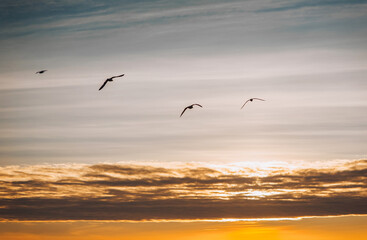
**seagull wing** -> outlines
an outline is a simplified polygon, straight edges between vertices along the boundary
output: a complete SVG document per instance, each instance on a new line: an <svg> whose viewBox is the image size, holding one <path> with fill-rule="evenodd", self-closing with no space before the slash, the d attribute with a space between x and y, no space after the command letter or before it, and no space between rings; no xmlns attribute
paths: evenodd
<svg viewBox="0 0 367 240"><path fill-rule="evenodd" d="M196 105L200 107L202 107L202 105L198 104L193 104L192 106Z"/></svg>
<svg viewBox="0 0 367 240"><path fill-rule="evenodd" d="M266 101L264 99L256 98L252 98L257 100Z"/></svg>
<svg viewBox="0 0 367 240"><path fill-rule="evenodd" d="M108 80L105 80L105 81L101 87L99 89L100 91L103 87L104 89L104 86L107 84Z"/></svg>
<svg viewBox="0 0 367 240"><path fill-rule="evenodd" d="M251 100L252 99L248 99L243 105L241 108L241 109L245 106L247 102Z"/></svg>
<svg viewBox="0 0 367 240"><path fill-rule="evenodd" d="M121 77L125 75L123 74L121 75L111 77L111 79Z"/></svg>
<svg viewBox="0 0 367 240"><path fill-rule="evenodd" d="M182 112L180 116L181 117L188 108L187 106Z"/></svg>

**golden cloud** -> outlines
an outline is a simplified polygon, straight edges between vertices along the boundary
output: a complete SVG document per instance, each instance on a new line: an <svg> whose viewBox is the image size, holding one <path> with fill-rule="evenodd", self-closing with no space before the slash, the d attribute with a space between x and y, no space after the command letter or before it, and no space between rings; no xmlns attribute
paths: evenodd
<svg viewBox="0 0 367 240"><path fill-rule="evenodd" d="M129 164L61 165L9 166L0 168L1 183L0 190L0 218L4 220L38 221L43 220L126 220L201 219L280 218L310 216L333 216L351 214L367 214L367 193L366 189L367 175L367 160L359 160L312 168L301 166L261 166L229 165L191 164L176 166L133 165Z"/></svg>

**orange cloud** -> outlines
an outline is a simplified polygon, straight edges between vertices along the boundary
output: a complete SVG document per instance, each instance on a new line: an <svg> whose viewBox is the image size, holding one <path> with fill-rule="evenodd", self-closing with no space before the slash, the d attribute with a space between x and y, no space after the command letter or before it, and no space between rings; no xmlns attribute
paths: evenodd
<svg viewBox="0 0 367 240"><path fill-rule="evenodd" d="M284 218L306 216L328 216L352 214L367 214L366 202L367 198L366 184L367 174L367 160L359 160L339 165L316 168L309 168L293 166L287 167L270 167L259 170L255 168L232 166L217 166L197 164L169 167L146 165L112 164L78 165L9 166L0 168L1 181L0 194L0 215L3 220L131 220L137 221L148 220L172 220L246 218Z"/></svg>

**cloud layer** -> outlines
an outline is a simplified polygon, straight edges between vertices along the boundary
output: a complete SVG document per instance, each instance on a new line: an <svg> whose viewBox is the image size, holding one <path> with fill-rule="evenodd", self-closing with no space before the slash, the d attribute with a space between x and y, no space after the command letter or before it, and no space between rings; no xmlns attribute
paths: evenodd
<svg viewBox="0 0 367 240"><path fill-rule="evenodd" d="M226 165L220 166L197 164L167 167L150 165L110 164L82 165L60 165L12 166L0 168L1 184L0 217L4 220L146 220L176 220L238 218L268 218L314 216L331 216L349 214L367 214L366 200L367 160L360 160L326 167L314 168L287 166L289 167L264 165L259 167L251 167L235 165Z"/></svg>

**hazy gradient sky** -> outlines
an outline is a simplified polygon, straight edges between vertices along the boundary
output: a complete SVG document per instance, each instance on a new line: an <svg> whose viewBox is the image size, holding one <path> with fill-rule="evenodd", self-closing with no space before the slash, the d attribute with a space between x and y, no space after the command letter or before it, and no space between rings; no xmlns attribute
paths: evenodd
<svg viewBox="0 0 367 240"><path fill-rule="evenodd" d="M0 2L0 161L0 165L19 164L81 162L86 163L128 161L212 161L222 162L276 160L308 160L359 159L366 156L367 128L367 102L366 1L91 1L87 0L67 1L12 1ZM126 73L125 78L117 79L99 93L98 89L106 77ZM184 107L195 102L202 104L204 108L191 110L180 119L179 115ZM250 97L265 98L267 102L253 102L240 112L240 106ZM42 75L34 74L42 69L50 70Z"/></svg>
<svg viewBox="0 0 367 240"><path fill-rule="evenodd" d="M66 239L75 240L141 240L149 239L156 240L169 240L173 239L182 240L240 240L244 239L257 240L327 240L344 240L349 238L364 240L367 233L365 226L367 217L339 217L337 218L305 219L297 221L271 221L249 222L227 222L223 223L213 222L164 223L149 223L151 222L139 223L104 222L61 222L39 223L0 223L0 232L2 239L11 240L47 240L51 239L60 240ZM21 236L18 231L22 231Z"/></svg>
<svg viewBox="0 0 367 240"><path fill-rule="evenodd" d="M230 1L216 0L175 1L161 0L152 1L44 0L1 0L0 5L0 238L8 240L19 239L132 239L169 239L178 235L182 239L344 239L349 236L359 240L365 237L367 189L367 1L315 0L274 1L268 0ZM97 91L106 78L125 73L124 77L116 79L102 90ZM180 119L181 110L194 102L204 106L187 111ZM241 110L242 103L254 96L267 101L250 102ZM273 218L273 222L258 222L258 218ZM43 74L34 73L43 69L49 70ZM235 222L250 218L251 222ZM295 221L306 216L311 218Z"/></svg>

